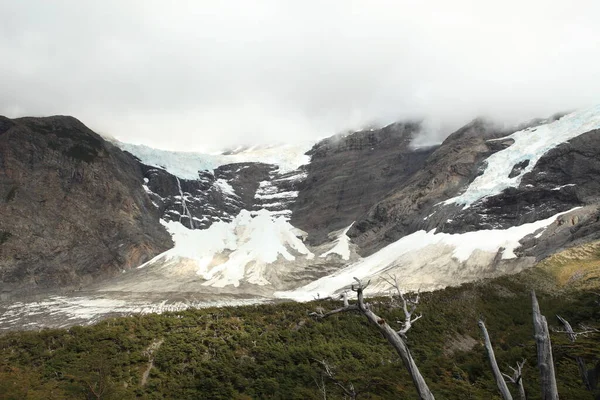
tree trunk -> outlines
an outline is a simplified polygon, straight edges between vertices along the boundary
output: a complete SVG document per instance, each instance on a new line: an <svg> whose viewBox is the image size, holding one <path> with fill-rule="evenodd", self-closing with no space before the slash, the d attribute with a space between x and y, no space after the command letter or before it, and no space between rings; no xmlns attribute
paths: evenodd
<svg viewBox="0 0 600 400"><path fill-rule="evenodd" d="M534 329L537 348L537 360L540 371L542 395L542 400L558 400L559 398L555 374L552 351L551 342L546 318L541 314L538 302L534 291L532 291L532 304Z"/></svg>
<svg viewBox="0 0 600 400"><path fill-rule="evenodd" d="M435 400L433 395L418 368L401 334L406 333L407 329L403 329L397 333L385 320L376 315L364 301L364 289L369 285L370 281L365 285L357 278L353 278L357 281L357 285L352 285L352 290L357 293L357 304L349 304L345 292L342 298L344 302L344 307L324 313L313 313L309 314L322 318L342 312L353 311L358 311L367 317L370 322L375 325L387 340L394 348L402 360L405 367L410 374L416 389L421 400ZM408 327L409 329L411 323L421 317L411 318L414 308L409 312L407 312L406 299L402 298L406 315ZM418 298L414 303L418 302Z"/></svg>
<svg viewBox="0 0 600 400"><path fill-rule="evenodd" d="M524 387L522 378L521 378L518 383L518 388L519 392L520 400L525 400L527 399Z"/></svg>
<svg viewBox="0 0 600 400"><path fill-rule="evenodd" d="M496 361L494 351L490 340L489 335L483 320L479 320L478 323L479 327L480 327L484 337L485 346L487 351L493 374L497 384L499 390L504 400L513 400L512 395L510 392L502 374L500 371Z"/></svg>
<svg viewBox="0 0 600 400"><path fill-rule="evenodd" d="M579 357L575 357L582 380L587 390L592 391L593 389L590 383L589 379L588 372L585 362L582 357L577 356Z"/></svg>
<svg viewBox="0 0 600 400"><path fill-rule="evenodd" d="M400 335L384 320L371 311L364 303L362 288L358 288L357 293L359 310L364 314L373 325L377 326L380 331L383 335L394 348L402 359L404 365L409 372L421 400L434 400L434 397L418 368L406 344Z"/></svg>

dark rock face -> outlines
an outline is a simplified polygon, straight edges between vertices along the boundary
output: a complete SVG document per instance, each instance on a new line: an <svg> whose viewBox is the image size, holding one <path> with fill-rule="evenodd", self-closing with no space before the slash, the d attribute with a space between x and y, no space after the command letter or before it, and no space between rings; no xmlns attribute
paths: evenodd
<svg viewBox="0 0 600 400"><path fill-rule="evenodd" d="M523 176L518 188L508 188L498 195L485 198L477 202L467 209L458 211L448 217L453 221L443 225L439 230L450 233L459 233L483 229L504 229L517 225L534 222L571 209L575 207L596 204L600 201L600 183L597 178L600 173L600 131L594 130L577 137L552 149L543 155L531 171Z"/></svg>
<svg viewBox="0 0 600 400"><path fill-rule="evenodd" d="M310 164L306 166L307 178L301 185L298 197L293 209L291 223L309 233L310 244L321 244L329 232L347 227L356 220L390 192L403 185L408 178L423 167L425 160L436 149L430 148L415 150L409 147L411 140L420 130L419 123L397 123L378 130L368 131L360 131L344 137L337 136L318 142L308 154L312 156Z"/></svg>
<svg viewBox="0 0 600 400"><path fill-rule="evenodd" d="M519 188L509 188L499 195L486 198L463 210L462 206L454 204L445 205L441 202L457 195L485 170L487 157L512 145L513 139L504 137L518 130L498 127L484 120L477 119L448 137L436 151L429 156L422 167L375 205L354 225L349 234L360 247L363 255L367 255L406 235L422 229L428 231L435 228L438 232L461 233L483 229L500 229L544 219L582 204L591 204L598 194L597 183L587 183L580 188L573 182L586 181L596 173L598 137L594 132L581 136L547 153L538 163L532 172L523 177ZM529 160L525 160L506 173L511 176L518 176L529 164ZM554 121L558 116L545 120L536 120L518 127L519 130ZM581 154L583 147L588 149L587 154ZM584 193L591 199L584 200Z"/></svg>
<svg viewBox="0 0 600 400"><path fill-rule="evenodd" d="M513 168L509 174L509 178L513 178L519 176L525 168L529 165L530 161L531 160L525 160L513 166Z"/></svg>
<svg viewBox="0 0 600 400"><path fill-rule="evenodd" d="M179 221L185 226L192 229L207 229L213 222L220 221L230 222L242 209L250 209L254 203L254 196L261 180L269 179L269 174L275 167L265 164L242 163L228 165L219 167L212 172L208 171L199 171L199 178L195 180L180 179L164 170L142 164L147 191L162 218L168 221Z"/></svg>
<svg viewBox="0 0 600 400"><path fill-rule="evenodd" d="M56 116L44 118L23 118L11 120L0 116L0 280L4 289L60 287L82 284L114 275L121 271L138 265L172 246L171 237L159 223L159 214L142 188L143 180L142 170L136 160L104 140L73 117Z"/></svg>
<svg viewBox="0 0 600 400"><path fill-rule="evenodd" d="M264 208L277 214L289 216L291 205L294 201L300 180L298 171L281 174L275 165L249 162L229 164L217 167L214 171L199 171L199 179L191 180L179 178L162 169L140 164L143 171L146 191L162 218L167 221L177 221L191 229L207 229L216 221L230 222L243 210L257 211Z"/></svg>
<svg viewBox="0 0 600 400"><path fill-rule="evenodd" d="M406 235L421 229L429 230L441 226L448 217L437 213L432 215L432 208L438 203L455 195L478 175L483 171L484 160L492 154L511 145L513 140L489 140L506 136L509 132L499 128L488 122L479 119L472 122L451 135L413 171L412 175L394 187L365 213L358 220L348 233L359 246L365 256Z"/></svg>
<svg viewBox="0 0 600 400"><path fill-rule="evenodd" d="M575 211L559 217L544 233L540 238L533 235L526 237L521 240L522 247L516 253L517 255L534 257L539 261L549 256L566 248L594 241L600 240L600 209L597 204L583 207Z"/></svg>

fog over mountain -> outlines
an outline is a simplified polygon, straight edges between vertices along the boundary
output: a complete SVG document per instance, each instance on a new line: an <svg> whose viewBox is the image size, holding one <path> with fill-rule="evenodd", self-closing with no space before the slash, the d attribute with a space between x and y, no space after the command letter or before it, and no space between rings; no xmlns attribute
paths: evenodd
<svg viewBox="0 0 600 400"><path fill-rule="evenodd" d="M108 1L98 2L25 0L0 3L0 46L3 61L0 65L0 114L10 116L65 114L77 116L96 131L122 140L175 150L214 150L242 143L300 142L371 124L379 125L406 118L428 118L426 142L435 142L478 115L487 115L506 124L596 104L600 93L600 28L596 21L600 6L596 1L549 2L537 1L520 2L432 1L259 1L247 2L181 1L167 5L158 1Z"/></svg>

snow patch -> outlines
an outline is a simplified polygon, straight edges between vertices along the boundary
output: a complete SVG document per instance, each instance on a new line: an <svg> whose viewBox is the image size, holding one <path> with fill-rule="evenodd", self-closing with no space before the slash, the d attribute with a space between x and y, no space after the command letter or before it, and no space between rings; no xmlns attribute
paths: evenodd
<svg viewBox="0 0 600 400"><path fill-rule="evenodd" d="M551 189L553 191L559 191L563 188L568 187L577 186L574 184L567 184Z"/></svg>
<svg viewBox="0 0 600 400"><path fill-rule="evenodd" d="M262 194L266 192L264 192L259 189L256 193L255 196L256 199L268 200L271 199L293 199L297 197L299 193L298 191L288 191L284 192L272 193Z"/></svg>
<svg viewBox="0 0 600 400"><path fill-rule="evenodd" d="M125 300L112 298L101 295L71 297L61 296L52 296L42 301L26 302L17 302L5 308L0 315L0 330L52 327L57 328L83 324L90 325L110 315L131 315L180 311L192 308L219 307L246 305L262 303L268 300L256 297L247 299L239 298L224 298L220 300L186 301L155 301L136 299L129 299Z"/></svg>
<svg viewBox="0 0 600 400"><path fill-rule="evenodd" d="M239 197L235 192L234 188L224 179L217 179L215 183L219 188L221 192L225 195L237 197Z"/></svg>
<svg viewBox="0 0 600 400"><path fill-rule="evenodd" d="M349 226L343 230L339 237L337 238L336 243L334 247L328 251L320 255L321 258L325 258L331 254L337 254L341 256L343 260L350 260L350 239L347 235L347 233L354 223L354 222Z"/></svg>

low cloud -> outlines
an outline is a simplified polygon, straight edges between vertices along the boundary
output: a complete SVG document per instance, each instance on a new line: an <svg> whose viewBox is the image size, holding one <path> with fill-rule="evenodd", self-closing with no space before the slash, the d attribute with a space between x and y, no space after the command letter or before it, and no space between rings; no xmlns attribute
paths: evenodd
<svg viewBox="0 0 600 400"><path fill-rule="evenodd" d="M72 114L96 130L127 141L180 150L213 150L241 143L290 142L305 141L372 124L383 125L399 119L425 118L429 123L427 141L437 141L476 116L484 115L506 124L600 103L600 27L597 23L600 5L594 1L553 2L529 1L480 2L476 1L360 1L348 0L283 2L260 0L249 2L180 1L168 4L160 1L107 1L99 2L22 0L0 4L3 22L0 26L0 113L10 116Z"/></svg>

